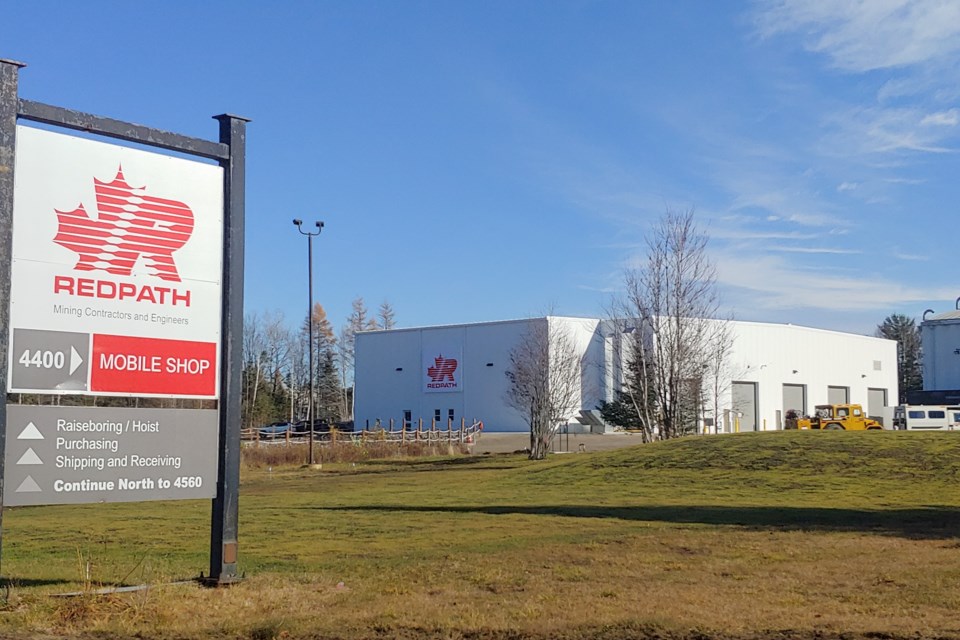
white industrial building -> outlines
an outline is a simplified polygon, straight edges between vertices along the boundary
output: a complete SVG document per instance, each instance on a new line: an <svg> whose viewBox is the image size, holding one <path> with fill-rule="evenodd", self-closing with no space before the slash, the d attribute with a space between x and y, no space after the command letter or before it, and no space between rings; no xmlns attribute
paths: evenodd
<svg viewBox="0 0 960 640"><path fill-rule="evenodd" d="M619 323L596 319L549 316L535 319L362 332L356 335L355 366L355 423L358 429L390 424L415 426L422 420L425 427L480 419L489 431L527 431L525 419L505 401L511 350L529 330L532 322L559 323L573 340L581 357L581 410L569 416L571 425L601 431L608 428L597 419L600 400L612 401L619 382ZM869 416L883 417L883 408L898 397L896 342L885 339L791 325L730 321L733 344L716 418L705 416L709 432L771 430L781 427L786 409L810 413L816 404L853 402L863 404Z"/></svg>

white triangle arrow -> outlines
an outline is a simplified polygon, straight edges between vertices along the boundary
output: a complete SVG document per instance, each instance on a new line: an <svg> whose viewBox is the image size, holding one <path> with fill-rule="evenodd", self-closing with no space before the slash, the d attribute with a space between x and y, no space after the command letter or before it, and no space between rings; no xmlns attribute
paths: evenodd
<svg viewBox="0 0 960 640"><path fill-rule="evenodd" d="M36 426L31 421L16 438L19 440L43 440L44 438Z"/></svg>
<svg viewBox="0 0 960 640"><path fill-rule="evenodd" d="M39 457L33 450L32 448L28 448L26 452L19 459L16 464L19 465L40 465L44 463Z"/></svg>
<svg viewBox="0 0 960 640"><path fill-rule="evenodd" d="M16 493L25 492L40 492L42 491L38 484L28 475L25 479L15 491Z"/></svg>
<svg viewBox="0 0 960 640"><path fill-rule="evenodd" d="M70 368L69 372L71 376L79 367L80 367L84 360L72 345L70 348Z"/></svg>

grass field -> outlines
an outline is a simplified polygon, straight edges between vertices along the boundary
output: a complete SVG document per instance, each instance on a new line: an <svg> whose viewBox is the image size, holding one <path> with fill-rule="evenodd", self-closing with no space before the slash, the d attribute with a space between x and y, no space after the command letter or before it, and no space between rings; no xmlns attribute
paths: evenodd
<svg viewBox="0 0 960 640"><path fill-rule="evenodd" d="M540 463L517 456L464 456L327 464L319 471L294 467L244 467L241 494L241 564L248 578L234 587L210 590L191 584L168 584L196 576L207 566L209 502L184 502L18 508L4 512L3 570L8 582L0 622L1 636L297 638L603 638L960 638L960 438L957 434L777 432L687 439L598 453L556 455ZM98 586L143 583L156 585L135 593L95 595ZM75 590L85 595L67 598L50 595Z"/></svg>

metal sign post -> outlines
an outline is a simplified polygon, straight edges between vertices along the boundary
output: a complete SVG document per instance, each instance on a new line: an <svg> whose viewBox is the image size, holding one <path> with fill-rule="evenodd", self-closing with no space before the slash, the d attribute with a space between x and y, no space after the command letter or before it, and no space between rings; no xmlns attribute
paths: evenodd
<svg viewBox="0 0 960 640"><path fill-rule="evenodd" d="M21 63L0 59L0 385L0 510L5 492L8 504L49 504L213 497L209 584L226 584L237 580L237 554L242 346L245 118L220 114L220 139L214 142L20 99L16 83ZM65 395L152 396L219 400L219 411L69 407L7 406L6 395L11 391ZM75 130L217 162L212 164L20 125L17 121L42 123L60 129ZM6 448L9 427L11 448Z"/></svg>
<svg viewBox="0 0 960 640"><path fill-rule="evenodd" d="M231 150L230 158L220 160L225 172L224 191L227 214L224 222L223 303L222 312L221 389L220 422L219 427L220 451L218 465L218 491L213 503L209 580L217 584L225 584L237 580L238 530L238 503L240 475L240 442L242 366L244 234L245 153L246 118L224 114L216 117L220 124L220 141Z"/></svg>
<svg viewBox="0 0 960 640"><path fill-rule="evenodd" d="M18 109L18 72L25 64L0 58L0 329L7 328L9 321L13 204L16 139L16 125ZM6 402L7 372L8 346L5 334L0 340L0 550L2 550L3 469L6 435Z"/></svg>

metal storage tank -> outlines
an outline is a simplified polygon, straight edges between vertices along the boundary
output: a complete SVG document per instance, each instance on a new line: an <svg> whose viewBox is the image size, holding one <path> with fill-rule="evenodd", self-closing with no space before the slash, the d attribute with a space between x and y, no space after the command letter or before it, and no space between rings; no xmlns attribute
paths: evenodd
<svg viewBox="0 0 960 640"><path fill-rule="evenodd" d="M921 340L923 351L922 358L923 386L924 390L960 390L960 310L954 310L924 318L920 326Z"/></svg>

